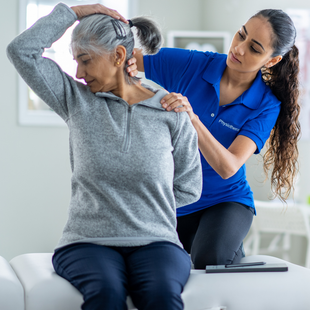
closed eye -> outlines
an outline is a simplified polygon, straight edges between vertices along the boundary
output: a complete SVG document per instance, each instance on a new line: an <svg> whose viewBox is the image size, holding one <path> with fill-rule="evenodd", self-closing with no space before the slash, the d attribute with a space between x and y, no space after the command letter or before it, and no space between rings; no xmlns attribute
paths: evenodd
<svg viewBox="0 0 310 310"><path fill-rule="evenodd" d="M243 32L239 31L238 34L240 38L240 39L244 40L245 38L245 36L241 33ZM252 46L250 47L253 52L256 53L261 53Z"/></svg>
<svg viewBox="0 0 310 310"><path fill-rule="evenodd" d="M261 53L257 50L256 50L252 45L251 47L252 51L256 53Z"/></svg>
<svg viewBox="0 0 310 310"><path fill-rule="evenodd" d="M240 30L238 33L240 38L243 39L244 39L244 37L241 32Z"/></svg>

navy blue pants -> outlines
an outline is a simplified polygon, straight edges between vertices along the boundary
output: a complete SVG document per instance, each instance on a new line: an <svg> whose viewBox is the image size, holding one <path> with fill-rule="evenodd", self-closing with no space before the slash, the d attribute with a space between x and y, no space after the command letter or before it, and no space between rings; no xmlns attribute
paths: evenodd
<svg viewBox="0 0 310 310"><path fill-rule="evenodd" d="M183 309L183 303L180 295L188 279L190 271L190 259L188 254L178 246L169 242L155 242L145 246L137 247L109 247L87 243L80 243L67 246L56 250L53 257L53 263L56 273L66 279L82 293L84 300L82 310L127 310L126 299L129 293L135 306L139 309L157 309L166 310Z"/></svg>
<svg viewBox="0 0 310 310"><path fill-rule="evenodd" d="M253 219L254 209L240 203L232 202L223 202L208 208L183 216L177 218L177 229L181 243L183 244L185 250L190 253L195 269L204 269L206 265L222 265L235 263L239 263L243 256L243 241L249 230Z"/></svg>

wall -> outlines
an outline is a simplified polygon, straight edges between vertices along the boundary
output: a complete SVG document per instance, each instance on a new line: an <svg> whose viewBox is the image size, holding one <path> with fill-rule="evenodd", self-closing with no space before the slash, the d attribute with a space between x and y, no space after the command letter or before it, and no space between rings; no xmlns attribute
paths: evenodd
<svg viewBox="0 0 310 310"><path fill-rule="evenodd" d="M17 124L17 97L18 77L16 71L6 57L6 46L18 33L18 0L11 0L3 3L0 15L0 29L2 29L0 45L0 56L1 66L0 87L1 98L0 111L0 139L1 143L0 162L0 255L8 259L20 254L30 252L51 252L59 239L66 220L70 194L70 173L68 143L68 132L67 128L47 127L22 127Z"/></svg>
<svg viewBox="0 0 310 310"><path fill-rule="evenodd" d="M3 3L0 15L0 29L4 29L1 34L0 49L1 72L0 81L1 102L0 107L0 139L1 143L0 162L0 255L8 259L20 254L30 252L51 252L56 244L60 236L67 217L67 209L70 197L70 171L68 149L68 132L67 128L49 127L22 127L17 124L17 97L18 77L13 67L7 59L5 52L6 45L18 34L18 0L10 0ZM159 22L165 35L168 30L224 30L232 33L238 29L243 22L258 9L266 7L280 7L284 9L288 7L305 8L310 8L310 3L306 0L259 1L233 0L164 0L135 0L139 8L139 14L151 15ZM247 165L249 180L257 199L267 199L269 192L269 184L262 185L263 179L261 165L257 163L257 156L250 159ZM305 201L305 196L309 193L307 176L310 171L310 164L307 158L310 151L309 142L303 140L300 144L300 162L301 167L300 184L301 200Z"/></svg>

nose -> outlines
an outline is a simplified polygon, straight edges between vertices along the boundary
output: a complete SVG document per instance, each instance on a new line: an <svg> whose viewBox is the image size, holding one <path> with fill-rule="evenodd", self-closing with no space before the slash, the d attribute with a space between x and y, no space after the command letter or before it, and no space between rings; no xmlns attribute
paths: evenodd
<svg viewBox="0 0 310 310"><path fill-rule="evenodd" d="M83 79L85 76L85 70L84 70L78 65L77 64L76 74L76 78L79 79Z"/></svg>
<svg viewBox="0 0 310 310"><path fill-rule="evenodd" d="M240 43L236 45L234 49L235 49L236 54L238 54L242 56L244 55L245 47L245 46L244 42L240 42Z"/></svg>

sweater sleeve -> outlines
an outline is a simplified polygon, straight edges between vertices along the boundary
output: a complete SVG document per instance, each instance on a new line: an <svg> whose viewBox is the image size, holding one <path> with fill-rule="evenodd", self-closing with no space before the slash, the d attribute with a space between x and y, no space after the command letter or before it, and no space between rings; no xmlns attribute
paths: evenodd
<svg viewBox="0 0 310 310"><path fill-rule="evenodd" d="M177 113L178 121L175 132L172 138L173 148L174 146L173 154L175 167L174 180L173 186L176 203L177 208L196 202L200 198L202 190L202 171L200 159L200 154L198 148L198 136L186 112L180 112L182 113Z"/></svg>
<svg viewBox="0 0 310 310"><path fill-rule="evenodd" d="M50 14L40 19L31 27L23 32L10 43L7 48L7 53L8 57L15 67L18 72L33 91L57 113L65 120L68 116L68 98L72 98L77 82L71 77L62 71L60 67L52 60L42 56L45 48L51 47L52 43L58 40L64 33L77 19L77 17L73 10L60 2Z"/></svg>

